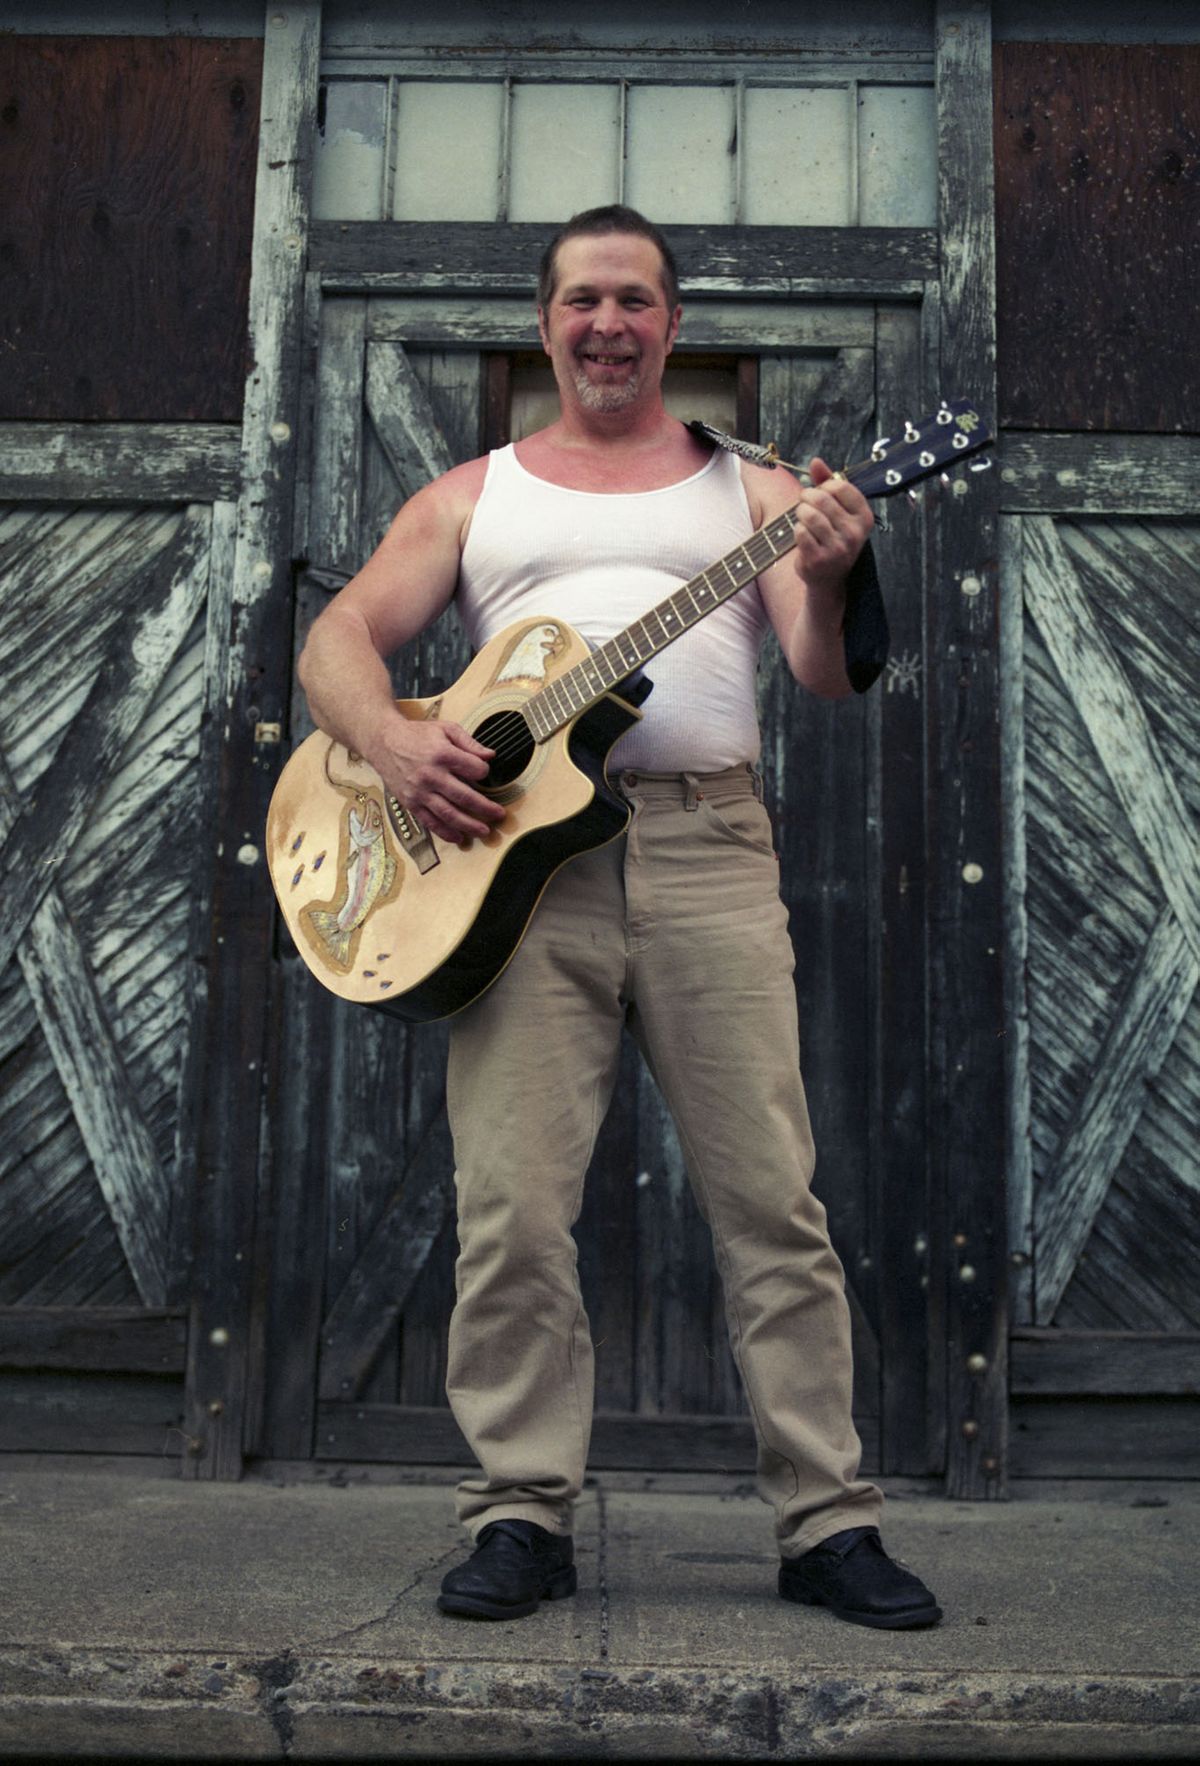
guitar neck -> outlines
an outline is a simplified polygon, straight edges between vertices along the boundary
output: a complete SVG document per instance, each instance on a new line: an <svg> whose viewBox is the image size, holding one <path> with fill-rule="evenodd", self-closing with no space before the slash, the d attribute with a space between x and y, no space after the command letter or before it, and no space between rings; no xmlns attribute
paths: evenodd
<svg viewBox="0 0 1200 1766"><path fill-rule="evenodd" d="M795 547L794 507L773 519L572 668L533 695L523 709L535 740L546 739L742 589L743 585Z"/></svg>

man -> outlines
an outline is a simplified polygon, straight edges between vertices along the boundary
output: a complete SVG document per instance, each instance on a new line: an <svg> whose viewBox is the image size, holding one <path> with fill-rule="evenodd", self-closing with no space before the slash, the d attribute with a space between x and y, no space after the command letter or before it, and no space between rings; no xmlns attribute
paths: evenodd
<svg viewBox="0 0 1200 1766"><path fill-rule="evenodd" d="M850 1418L851 1358L843 1275L809 1186L814 1156L800 1077L792 963L769 820L759 801L754 676L760 640L772 626L798 682L824 697L849 693L842 638L847 579L873 523L861 493L814 460L811 487L709 448L664 410L660 382L682 318L674 263L663 236L637 212L617 206L576 215L546 252L539 284L539 329L560 390L560 419L511 448L455 468L409 500L370 560L314 626L299 669L316 723L367 758L392 793L444 842L484 838L506 810L480 790L492 752L455 724L408 721L396 710L383 658L421 631L454 599L475 647L521 616L561 617L594 643L605 641L775 515L795 506L796 548L655 659L643 720L615 744L608 768L633 810L628 834L563 866L546 890L523 942L499 981L453 1021L447 1095L456 1154L460 1250L447 1379L452 1409L482 1468L458 1488L458 1510L478 1549L443 1581L440 1608L463 1617L515 1618L575 1589L570 1516L583 1482L592 1404L592 1346L579 1295L571 1233L594 1140L612 1092L623 1025L634 1034L673 1112L724 1282L731 1336L759 1439L759 1489L775 1510L782 1595L867 1625L910 1628L941 1618L931 1592L884 1553L877 1528L882 1495L858 1476L859 1444Z"/></svg>

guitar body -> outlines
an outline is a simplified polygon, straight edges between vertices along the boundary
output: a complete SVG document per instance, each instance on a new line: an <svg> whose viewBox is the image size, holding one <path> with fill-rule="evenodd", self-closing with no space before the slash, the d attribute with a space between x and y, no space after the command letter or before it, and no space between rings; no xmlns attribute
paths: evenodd
<svg viewBox="0 0 1200 1766"><path fill-rule="evenodd" d="M378 775L365 761L319 730L305 740L288 761L273 794L267 825L267 859L277 898L298 950L315 977L343 999L371 1005L408 1021L430 1021L460 1010L494 981L514 954L544 888L563 862L616 838L627 825L630 810L608 784L604 767L613 742L641 716L633 701L609 691L545 741L534 743L519 713L532 695L591 654L585 641L561 620L542 618L517 621L485 645L452 687L434 699L397 702L407 718L456 722L498 751L491 774L480 788L506 807L505 818L485 837L456 846L429 836L389 797Z"/></svg>

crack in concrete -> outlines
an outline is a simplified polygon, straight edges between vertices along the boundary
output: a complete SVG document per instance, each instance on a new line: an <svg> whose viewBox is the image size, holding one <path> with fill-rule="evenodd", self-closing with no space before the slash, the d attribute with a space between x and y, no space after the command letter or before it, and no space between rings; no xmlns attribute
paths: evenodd
<svg viewBox="0 0 1200 1766"><path fill-rule="evenodd" d="M294 1717L287 1703L286 1691L296 1677L300 1665L291 1651L287 1649L282 1655L252 1664L260 1684L259 1702L279 1742L282 1758L290 1759L294 1730Z"/></svg>
<svg viewBox="0 0 1200 1766"><path fill-rule="evenodd" d="M607 1660L609 1655L610 1605L607 1577L608 1557L608 1537L606 1500L603 1488L598 1481L595 1489L598 1523L597 1565L597 1580L599 1600L599 1651L601 1660Z"/></svg>
<svg viewBox="0 0 1200 1766"><path fill-rule="evenodd" d="M460 1545L456 1543L449 1547L422 1570L393 1597L384 1613L338 1632L313 1639L313 1648L334 1646L361 1637L370 1630L384 1626L397 1618L401 1604L406 1596L421 1585L429 1575L435 1573L452 1557L460 1551Z"/></svg>

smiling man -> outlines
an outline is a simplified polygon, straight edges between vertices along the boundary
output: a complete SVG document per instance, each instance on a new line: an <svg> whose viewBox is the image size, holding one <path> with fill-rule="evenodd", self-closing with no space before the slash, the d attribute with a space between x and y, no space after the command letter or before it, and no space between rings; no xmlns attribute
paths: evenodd
<svg viewBox="0 0 1200 1766"><path fill-rule="evenodd" d="M549 884L517 953L494 986L453 1020L447 1095L455 1148L460 1252L449 1351L448 1397L481 1469L458 1488L458 1512L477 1549L443 1581L441 1610L467 1618L514 1619L575 1590L571 1512L583 1485L592 1408L592 1343L579 1292L572 1230L592 1149L616 1079L622 1029L634 1035L671 1109L724 1281L730 1336L757 1431L759 1491L772 1508L781 1558L779 1593L865 1625L900 1629L936 1623L941 1611L922 1582L888 1558L879 1538L880 1491L859 1477L860 1446L851 1419L850 1326L842 1273L810 1184L815 1159L800 1073L792 958L769 818L761 803L754 687L760 643L773 628L799 685L826 698L849 694L842 635L847 583L873 522L861 493L814 460L811 487L709 448L664 409L661 378L682 321L675 267L663 235L637 212L617 205L576 215L547 250L538 283L539 327L561 396L559 420L516 444L448 472L405 504L378 550L314 626L299 669L316 723L368 759L397 799L445 842L483 837L506 810L483 791L492 752L455 724L409 721L396 710L384 660L454 601L476 649L518 617L563 618L595 645L613 636L774 516L794 509L797 547L658 656L642 720L616 742L608 770L633 812L626 835L565 865Z"/></svg>

